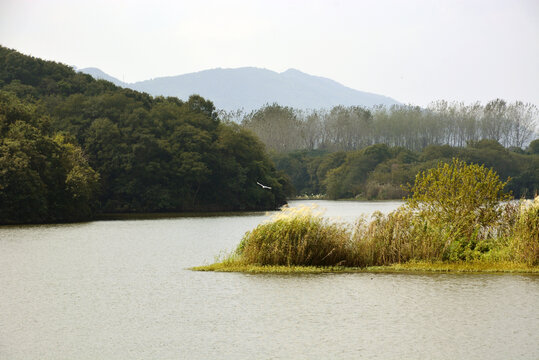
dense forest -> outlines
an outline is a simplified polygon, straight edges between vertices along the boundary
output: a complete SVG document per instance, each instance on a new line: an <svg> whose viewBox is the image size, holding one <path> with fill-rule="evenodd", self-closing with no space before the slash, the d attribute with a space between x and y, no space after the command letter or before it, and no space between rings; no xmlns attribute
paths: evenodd
<svg viewBox="0 0 539 360"><path fill-rule="evenodd" d="M211 211L272 209L284 204L289 186L286 176L277 171L265 151L263 143L249 131L237 125L220 121L211 102L195 95L184 101L174 98L152 97L147 94L117 87L111 83L76 72L68 66L27 56L0 46L0 223L67 221L88 219L96 212ZM272 188L264 189L257 185L258 181Z"/></svg>
<svg viewBox="0 0 539 360"><path fill-rule="evenodd" d="M271 152L278 169L283 171L291 178L296 195L325 195L331 199L351 198L370 199L390 199L401 198L408 193L402 186L413 182L417 173L436 166L438 162L450 162L454 156L466 162L481 164L494 169L504 179L511 178L508 187L516 197L531 197L539 191L539 140L534 140L538 110L535 105L519 102L509 103L497 98L483 106L478 103L468 105L438 101L425 109L413 106L399 106L367 108L337 106L331 109L306 112L273 104L247 114L240 112L223 112L220 117L239 123L245 128L254 131Z"/></svg>

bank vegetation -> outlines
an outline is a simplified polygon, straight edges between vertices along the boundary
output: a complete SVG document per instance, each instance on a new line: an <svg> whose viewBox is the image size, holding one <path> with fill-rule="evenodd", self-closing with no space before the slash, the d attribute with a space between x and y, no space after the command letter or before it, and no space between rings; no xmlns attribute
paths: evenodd
<svg viewBox="0 0 539 360"><path fill-rule="evenodd" d="M370 219L360 218L354 226L330 221L311 208L285 208L269 221L261 224L244 236L236 250L226 258L216 264L194 270L237 271L269 272L374 271L485 271L538 272L539 266L539 196L534 200L512 201L510 195L504 192L506 182L502 182L494 171L453 158L451 164L441 163L435 168L419 173L410 189L411 195L400 208L388 214L374 213Z"/></svg>

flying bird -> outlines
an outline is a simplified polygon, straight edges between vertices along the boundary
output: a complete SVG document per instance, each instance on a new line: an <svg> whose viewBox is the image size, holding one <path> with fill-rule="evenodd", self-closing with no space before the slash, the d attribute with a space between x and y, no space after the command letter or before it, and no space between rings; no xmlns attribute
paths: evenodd
<svg viewBox="0 0 539 360"><path fill-rule="evenodd" d="M264 189L273 189L269 186L267 186L262 184L257 181L256 183Z"/></svg>

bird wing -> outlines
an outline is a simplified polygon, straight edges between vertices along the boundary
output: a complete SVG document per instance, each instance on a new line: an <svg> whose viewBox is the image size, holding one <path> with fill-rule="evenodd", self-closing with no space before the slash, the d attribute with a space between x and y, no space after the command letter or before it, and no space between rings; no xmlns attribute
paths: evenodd
<svg viewBox="0 0 539 360"><path fill-rule="evenodd" d="M265 189L271 189L271 187L267 186L262 184L257 181L256 183L260 186Z"/></svg>

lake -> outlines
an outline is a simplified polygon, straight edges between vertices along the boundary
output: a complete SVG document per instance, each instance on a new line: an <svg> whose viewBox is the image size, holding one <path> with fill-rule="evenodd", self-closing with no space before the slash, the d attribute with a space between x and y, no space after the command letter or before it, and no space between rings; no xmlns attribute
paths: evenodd
<svg viewBox="0 0 539 360"><path fill-rule="evenodd" d="M214 262L215 256L234 249L244 233L270 217L269 213L203 217L177 217L141 220L98 221L74 224L0 227L0 359L397 359L539 359L539 275L448 274L341 274L293 275L192 272L186 268ZM314 203L327 210L327 217L352 223L361 213L388 212L399 206L400 202L292 201L291 206Z"/></svg>

